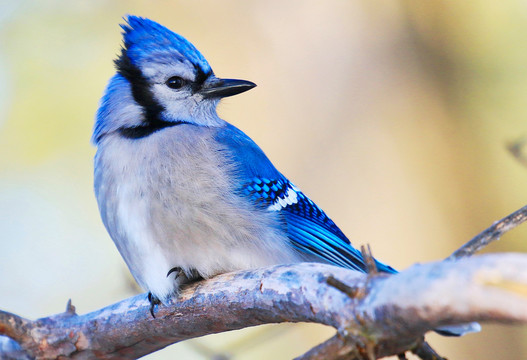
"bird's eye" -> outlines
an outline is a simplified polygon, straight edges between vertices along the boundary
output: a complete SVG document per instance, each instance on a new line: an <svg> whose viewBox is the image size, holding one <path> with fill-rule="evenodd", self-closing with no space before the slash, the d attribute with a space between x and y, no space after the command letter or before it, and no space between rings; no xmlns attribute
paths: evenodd
<svg viewBox="0 0 527 360"><path fill-rule="evenodd" d="M186 81L180 77L176 76L173 76L166 81L166 84L169 88L174 89L179 89L185 85Z"/></svg>

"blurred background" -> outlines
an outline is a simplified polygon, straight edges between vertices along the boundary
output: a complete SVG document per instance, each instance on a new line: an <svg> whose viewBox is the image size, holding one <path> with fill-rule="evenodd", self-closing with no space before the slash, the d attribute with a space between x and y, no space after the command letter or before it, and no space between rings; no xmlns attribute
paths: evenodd
<svg viewBox="0 0 527 360"><path fill-rule="evenodd" d="M92 189L92 158L96 150L89 142L96 106L108 79L114 72L112 61L119 51L121 39L119 24L126 13L152 18L188 38L207 58L218 76L248 79L259 86L245 94L222 101L220 115L245 131L263 148L279 169L324 209L358 247L369 242L377 258L401 270L413 264L442 259L493 222L527 203L527 169L507 151L507 144L527 136L527 1L446 2L442 1L281 1L215 0L192 1L80 1L76 0L16 1L0 0L0 303L0 308L32 319L63 311L70 297L79 314L89 312L139 292L101 222ZM290 359L334 334L324 326L288 324L265 326L180 343L144 358L156 359ZM451 340L431 334L427 337L442 355L452 359L527 359L527 328L485 325L481 333ZM484 251L527 251L527 226L523 225Z"/></svg>

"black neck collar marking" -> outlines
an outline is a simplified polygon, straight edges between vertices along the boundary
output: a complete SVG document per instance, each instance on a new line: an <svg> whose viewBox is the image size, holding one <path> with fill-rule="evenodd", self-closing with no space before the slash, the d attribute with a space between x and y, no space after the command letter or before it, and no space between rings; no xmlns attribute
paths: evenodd
<svg viewBox="0 0 527 360"><path fill-rule="evenodd" d="M127 128L120 128L119 133L123 136L128 139L140 139L148 136L162 129L173 126L185 124L191 124L184 121L179 121L175 122L169 121L159 121L154 124L149 124L142 126L138 126Z"/></svg>
<svg viewBox="0 0 527 360"><path fill-rule="evenodd" d="M173 122L169 122L160 120L153 123L149 123L143 126L130 127L126 128L120 128L119 131L122 136L129 139L140 139L148 136L160 130L165 128L185 124L191 124L183 121Z"/></svg>

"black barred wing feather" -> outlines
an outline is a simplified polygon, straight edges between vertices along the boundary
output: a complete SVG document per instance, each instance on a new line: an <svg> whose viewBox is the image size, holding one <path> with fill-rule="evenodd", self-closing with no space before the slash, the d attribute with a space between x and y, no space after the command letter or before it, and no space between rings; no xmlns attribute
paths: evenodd
<svg viewBox="0 0 527 360"><path fill-rule="evenodd" d="M267 207L268 211L279 211L284 219L288 236L295 248L302 252L320 257L327 261L336 265L361 271L365 270L364 262L360 252L353 248L348 239L330 218L312 201L287 179L270 179L254 177L252 181L244 186L245 195L250 196L256 203Z"/></svg>

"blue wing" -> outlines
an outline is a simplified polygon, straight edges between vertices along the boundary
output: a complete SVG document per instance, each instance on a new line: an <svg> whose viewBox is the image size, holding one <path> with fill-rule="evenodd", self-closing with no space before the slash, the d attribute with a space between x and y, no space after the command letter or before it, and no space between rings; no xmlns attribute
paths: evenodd
<svg viewBox="0 0 527 360"><path fill-rule="evenodd" d="M227 152L226 156L234 165L239 182L241 195L250 199L258 206L262 206L269 211L278 211L283 220L284 228L293 246L300 251L319 257L332 264L365 272L365 265L361 253L356 250L342 232L328 216L312 201L282 175L276 169L258 146L240 130L231 125L218 130L216 139L219 143L224 145L222 149ZM437 329L440 334L451 336L459 336L469 332L479 331L480 327L478 322ZM391 267L376 261L378 270L389 273L398 272Z"/></svg>
<svg viewBox="0 0 527 360"><path fill-rule="evenodd" d="M283 221L284 227L293 247L302 252L319 257L332 264L365 272L365 265L361 253L355 249L347 238L331 219L311 200L281 174L276 169L258 146L240 130L230 125L218 132L216 139L223 144L237 170L237 176L240 182L240 190L243 196L249 198L257 205L265 208L269 211L278 211ZM392 268L378 262L379 270L387 272L397 272Z"/></svg>

